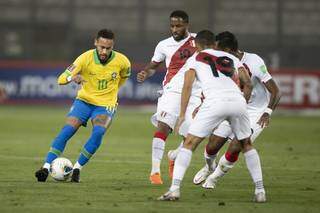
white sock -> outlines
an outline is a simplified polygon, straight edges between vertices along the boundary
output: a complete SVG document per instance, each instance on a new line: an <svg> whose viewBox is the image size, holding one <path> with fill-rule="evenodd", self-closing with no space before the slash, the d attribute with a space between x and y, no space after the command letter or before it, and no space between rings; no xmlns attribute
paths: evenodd
<svg viewBox="0 0 320 213"><path fill-rule="evenodd" d="M186 171L190 164L192 156L192 151L188 149L184 148L181 148L179 152L175 161L175 165L174 167L172 183L170 189L170 191L174 191L180 188L180 185Z"/></svg>
<svg viewBox="0 0 320 213"><path fill-rule="evenodd" d="M73 167L73 169L77 169L81 170L83 166L80 165L78 161L77 161Z"/></svg>
<svg viewBox="0 0 320 213"><path fill-rule="evenodd" d="M165 141L159 138L154 137L153 139L152 148L152 167L151 174L158 173L160 173L160 167L161 161L163 157L165 146Z"/></svg>
<svg viewBox="0 0 320 213"><path fill-rule="evenodd" d="M48 163L44 163L43 168L45 168L49 170L50 170L50 164Z"/></svg>
<svg viewBox="0 0 320 213"><path fill-rule="evenodd" d="M184 141L181 141L181 142L178 147L174 150L171 150L168 156L170 160L175 160L180 150L183 146Z"/></svg>
<svg viewBox="0 0 320 213"><path fill-rule="evenodd" d="M217 180L222 177L234 166L234 162L232 162L228 161L225 157L225 155L223 155L220 159L218 165L214 171L210 176L210 178L213 178Z"/></svg>
<svg viewBox="0 0 320 213"><path fill-rule="evenodd" d="M218 153L213 155L209 155L206 150L205 148L204 153L204 155L206 163L206 165L209 170L209 171L213 171L215 170L217 165L216 164L215 160Z"/></svg>
<svg viewBox="0 0 320 213"><path fill-rule="evenodd" d="M243 154L244 155L247 167L249 171L253 181L255 184L255 194L262 192L266 193L265 192L263 184L262 172L260 160L259 156L256 150L257 149L252 149Z"/></svg>

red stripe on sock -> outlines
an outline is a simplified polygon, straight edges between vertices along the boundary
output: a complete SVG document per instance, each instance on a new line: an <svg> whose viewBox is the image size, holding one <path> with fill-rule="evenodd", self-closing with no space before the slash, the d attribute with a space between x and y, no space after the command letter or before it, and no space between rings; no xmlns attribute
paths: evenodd
<svg viewBox="0 0 320 213"><path fill-rule="evenodd" d="M166 141L167 137L167 135L161 132L157 131L158 132L155 132L154 136L155 138L159 138L163 140L164 141Z"/></svg>
<svg viewBox="0 0 320 213"><path fill-rule="evenodd" d="M240 153L234 153L226 152L225 155L226 160L230 161L228 162L233 162L237 161L239 154Z"/></svg>

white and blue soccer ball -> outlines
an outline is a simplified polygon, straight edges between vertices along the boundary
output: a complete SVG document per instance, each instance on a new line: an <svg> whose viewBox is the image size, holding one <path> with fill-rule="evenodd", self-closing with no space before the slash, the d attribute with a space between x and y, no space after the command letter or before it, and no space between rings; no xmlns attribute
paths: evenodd
<svg viewBox="0 0 320 213"><path fill-rule="evenodd" d="M69 179L72 173L73 165L69 159L62 157L58 157L60 158L56 158L51 164L50 169L50 174L54 180L59 181L65 181Z"/></svg>

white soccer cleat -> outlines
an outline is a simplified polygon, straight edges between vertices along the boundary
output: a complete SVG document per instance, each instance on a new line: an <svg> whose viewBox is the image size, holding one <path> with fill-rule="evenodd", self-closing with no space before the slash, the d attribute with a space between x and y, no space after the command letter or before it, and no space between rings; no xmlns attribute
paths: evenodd
<svg viewBox="0 0 320 213"><path fill-rule="evenodd" d="M257 203L265 203L266 201L266 196L264 192L260 192L256 194L255 195L253 201Z"/></svg>
<svg viewBox="0 0 320 213"><path fill-rule="evenodd" d="M217 180L214 178L210 178L210 176L208 176L204 183L202 185L203 188L208 189L214 189L216 186Z"/></svg>
<svg viewBox="0 0 320 213"><path fill-rule="evenodd" d="M180 196L180 190L178 189L174 191L169 191L167 192L163 195L156 199L159 201L175 201L179 200Z"/></svg>
<svg viewBox="0 0 320 213"><path fill-rule="evenodd" d="M206 166L205 166L197 172L193 179L193 183L197 185L200 184L207 179L208 176L213 173L213 171L209 171L208 167Z"/></svg>

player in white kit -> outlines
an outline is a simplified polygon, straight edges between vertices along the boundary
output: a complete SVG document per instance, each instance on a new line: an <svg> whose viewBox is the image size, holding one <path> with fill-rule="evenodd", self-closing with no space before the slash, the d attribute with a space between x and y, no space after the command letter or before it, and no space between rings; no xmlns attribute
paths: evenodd
<svg viewBox="0 0 320 213"><path fill-rule="evenodd" d="M255 141L264 128L268 126L271 113L275 108L280 99L280 93L278 87L268 72L263 60L258 55L240 51L238 48L238 43L236 38L231 32L222 32L216 36L217 44L218 48L228 52L236 56L246 67L250 74L253 86L252 94L247 106L250 119L250 124L252 133L251 137L251 141ZM219 178L220 178L224 175L223 173L219 174L215 173L216 166L215 159L218 151L228 139L233 139L234 137L230 125L226 122L222 122L210 138L210 142L206 147L204 155L206 160L206 164L195 176L193 181L196 185L206 180L202 187L209 188L214 188ZM260 159L255 149L243 150L246 163L251 176L255 185L255 191L254 202L265 202L266 200L265 192L263 183ZM230 151L240 150L235 141L232 141L229 145L228 151L223 156L228 156ZM238 155L231 159L232 162L236 162Z"/></svg>
<svg viewBox="0 0 320 213"><path fill-rule="evenodd" d="M213 33L207 30L203 30L197 34L195 41L197 48L201 51L196 56L193 63L188 63L189 69L186 73L181 98L181 107L177 128L185 118L186 109L188 105L192 87L195 78L199 81L205 98L204 101L190 126L188 134L183 146L178 153L175 163L173 175L172 184L168 192L158 198L158 200L169 201L178 200L180 197L180 185L191 160L192 153L204 138L210 135L215 127L225 120L229 122L236 137L241 144L250 143L250 137L251 133L249 117L246 108L246 101L236 82L239 69L245 70L243 66L236 57L226 52L214 50L212 48L215 42L215 37Z"/></svg>
<svg viewBox="0 0 320 213"><path fill-rule="evenodd" d="M137 81L141 83L154 74L155 70L161 63L165 61L167 71L163 81L163 86L165 90L169 90L169 84L178 71L183 67L188 59L193 55L196 50L194 43L194 36L188 31L189 23L189 18L186 12L178 10L179 11L173 11L170 16L170 28L172 36L159 42L155 49L151 62L141 71L137 75ZM176 106L180 96L170 92L170 95L166 95L159 98L157 107L157 111L155 115L156 119L152 119L156 121L157 128L152 141L152 167L149 179L152 184L162 184L163 182L161 178L160 165L163 155L165 146L165 142L169 134L171 133L176 121L177 117L172 111L172 105ZM174 87L174 84L170 85Z"/></svg>

